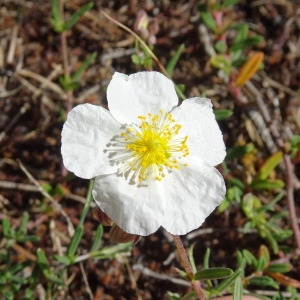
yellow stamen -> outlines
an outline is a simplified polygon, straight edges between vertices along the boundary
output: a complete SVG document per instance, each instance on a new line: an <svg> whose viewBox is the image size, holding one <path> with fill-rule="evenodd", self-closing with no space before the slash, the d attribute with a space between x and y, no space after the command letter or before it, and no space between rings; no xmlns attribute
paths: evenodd
<svg viewBox="0 0 300 300"><path fill-rule="evenodd" d="M125 148L127 153L128 152L132 154L132 158L129 158L126 169L134 171L137 177L140 182L147 180L150 174L153 175L156 180L160 181L166 176L164 171L165 169L170 170L175 169L180 170L180 166L187 166L186 162L181 164L180 160L189 154L189 147L186 145L188 137L176 138L181 128L181 124L176 124L172 114L166 113L160 110L159 114L155 115L148 113L147 116L137 116L141 123L141 126L137 126L128 127L126 133L122 132L121 135L126 144Z"/></svg>

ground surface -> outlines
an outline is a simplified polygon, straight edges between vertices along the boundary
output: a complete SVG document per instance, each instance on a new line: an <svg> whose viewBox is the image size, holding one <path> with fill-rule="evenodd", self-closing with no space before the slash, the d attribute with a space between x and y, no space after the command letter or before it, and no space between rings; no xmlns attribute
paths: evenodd
<svg viewBox="0 0 300 300"><path fill-rule="evenodd" d="M65 175L60 152L61 132L67 108L67 93L60 87L58 77L63 74L63 65L60 36L50 26L51 9L49 1L25 1L1 0L0 9L0 123L0 218L8 217L13 227L19 226L23 211L29 212L28 232L40 237L39 242L28 242L12 249L11 261L35 260L37 248L42 248L52 264L52 255L64 250L70 240L65 219L39 191L20 168L19 160L39 183L64 189L64 196L52 193L74 225L78 224L88 186L88 181ZM146 68L132 63L131 56L135 51L133 37L100 14L101 9L126 26L132 29L139 10L143 8L149 16L156 17L159 26L153 51L164 67L181 44L185 43L185 49L173 73L174 82L185 85L185 94L187 98L204 95L212 99L215 109L232 109L234 114L228 119L219 122L228 149L238 144L254 143L256 151L248 166L238 158L227 163L232 175L247 184L274 150L267 142L261 131L247 113L251 110L260 113L255 100L245 104L237 102L228 85L219 75L218 70L209 65L209 55L205 49L199 27L202 23L196 1L94 1L94 8L79 21L67 34L68 52L71 74L77 69L90 53L96 52L98 56L81 78L79 87L74 91L73 106L85 102L106 106L106 87L113 73L117 71L129 74ZM229 20L248 22L251 32L264 36L265 42L254 49L265 53L264 68L251 80L260 92L284 141L289 141L292 136L300 133L299 86L300 78L300 1L282 1L243 1L224 12ZM96 260L85 260L82 265L92 293L96 299L166 299L167 290L184 294L188 288L169 279L179 278L173 267L179 267L172 238L163 229L154 234L141 240L127 256L118 259ZM255 254L261 244L267 244L256 233L244 234L240 231L246 220L239 206L235 202L223 213L215 213L209 217L196 236L183 237L184 246L188 247L195 242L195 262L201 267L206 247L211 247L211 266L236 268L235 250L247 249ZM79 264L67 268L68 286L56 299L90 299ZM91 208L84 225L84 234L77 253L84 254L90 249L98 223ZM300 216L299 197L299 160L293 160L293 190L297 215ZM84 1L66 1L65 8L66 19L79 6L83 5ZM36 296L40 300L47 284L42 276ZM286 181L283 169L278 168L270 176ZM292 278L300 280L300 267L295 260ZM275 208L280 211L288 211L286 196ZM270 199L270 193L265 191L256 192L266 204ZM108 229L105 229L101 246L111 245L108 238ZM295 241L293 236L284 243L295 250ZM3 238L0 232L0 250L5 252ZM281 226L291 228L289 218ZM214 38L208 29L207 38ZM152 69L159 70L154 61ZM53 86L44 81L48 77ZM226 175L222 166L218 169ZM165 280L161 275L170 276Z"/></svg>

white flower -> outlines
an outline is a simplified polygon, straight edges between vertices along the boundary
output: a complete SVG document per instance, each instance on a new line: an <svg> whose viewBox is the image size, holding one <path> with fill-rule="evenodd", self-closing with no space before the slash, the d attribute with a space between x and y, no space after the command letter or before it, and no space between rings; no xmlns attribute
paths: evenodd
<svg viewBox="0 0 300 300"><path fill-rule="evenodd" d="M161 226L172 234L181 235L199 227L224 198L225 186L222 175L213 167L222 162L225 156L225 148L221 132L215 119L210 100L203 98L186 99L178 108L178 99L172 82L159 72L140 72L129 76L115 72L107 90L109 111L102 107L89 104L78 105L69 113L62 132L62 153L64 165L78 176L87 179L95 177L93 196L98 206L120 227L130 234L148 235L154 232Z"/></svg>

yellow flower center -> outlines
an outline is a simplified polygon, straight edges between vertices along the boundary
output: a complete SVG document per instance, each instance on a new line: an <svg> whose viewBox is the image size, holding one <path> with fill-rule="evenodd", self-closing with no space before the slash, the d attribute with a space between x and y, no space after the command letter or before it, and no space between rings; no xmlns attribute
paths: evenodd
<svg viewBox="0 0 300 300"><path fill-rule="evenodd" d="M160 111L160 113L156 115L148 114L148 116L138 116L141 122L140 126L127 127L126 131L122 132L121 136L125 142L126 152L130 154L127 165L126 170L134 172L140 182L147 180L152 173L159 182L165 175L165 170L180 169L180 166L188 166L180 162L181 158L185 157L189 154L189 150L186 144L188 137L180 138L176 138L182 125L176 123L171 114Z"/></svg>

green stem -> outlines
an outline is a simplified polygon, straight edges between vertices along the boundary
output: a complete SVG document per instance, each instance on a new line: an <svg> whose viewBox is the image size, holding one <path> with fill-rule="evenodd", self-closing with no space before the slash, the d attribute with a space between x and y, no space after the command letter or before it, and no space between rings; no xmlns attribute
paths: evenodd
<svg viewBox="0 0 300 300"><path fill-rule="evenodd" d="M179 236L175 235L172 235L178 252L183 266L187 274L191 281L192 286L197 295L200 300L207 300L207 299L201 286L200 281L197 281L193 280L193 275L194 277L193 271L186 252L183 245L181 240Z"/></svg>
<svg viewBox="0 0 300 300"><path fill-rule="evenodd" d="M84 205L84 206L79 223L78 225L82 225L83 227L84 221L85 219L90 207L91 202L93 198L92 196L92 192L94 184L94 179L91 179L89 183L89 186L87 194L86 201Z"/></svg>

